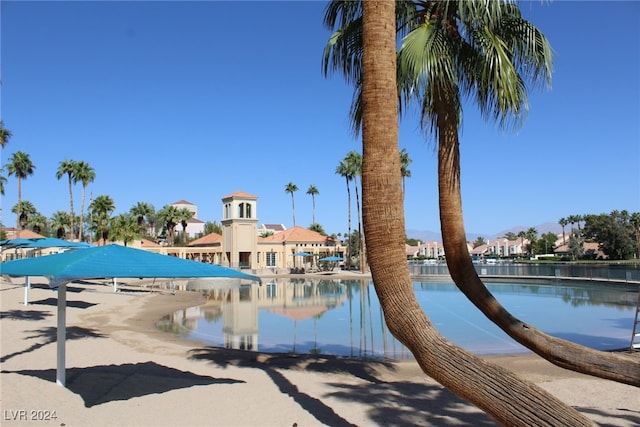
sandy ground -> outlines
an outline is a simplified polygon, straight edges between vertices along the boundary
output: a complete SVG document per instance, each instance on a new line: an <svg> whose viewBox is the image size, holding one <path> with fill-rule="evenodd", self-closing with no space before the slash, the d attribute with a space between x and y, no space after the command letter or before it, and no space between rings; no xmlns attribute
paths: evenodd
<svg viewBox="0 0 640 427"><path fill-rule="evenodd" d="M178 309L197 305L202 301L198 293L114 292L110 286L70 284L67 300L66 388L56 384L56 291L49 289L45 280L35 280L28 307L23 304L24 290L21 279L0 283L1 318L0 377L0 425L5 426L48 425L67 426L418 426L487 426L496 424L490 418L473 406L459 399L423 373L414 361L390 362L317 356L273 355L222 350L185 341L156 329L154 325L159 318ZM558 368L532 354L489 358L538 384L601 425L610 426L640 426L640 392L637 388L586 376Z"/></svg>

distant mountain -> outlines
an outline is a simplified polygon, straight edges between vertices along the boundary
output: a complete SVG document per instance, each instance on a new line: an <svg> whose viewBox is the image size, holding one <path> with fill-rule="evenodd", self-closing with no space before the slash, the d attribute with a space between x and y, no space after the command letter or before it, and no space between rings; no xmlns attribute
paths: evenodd
<svg viewBox="0 0 640 427"><path fill-rule="evenodd" d="M514 226L491 235L480 233L467 233L467 240L471 242L475 241L478 237L482 237L486 240L492 240L501 237L510 232L512 232L517 235L521 231L527 231L531 226ZM406 233L408 238L413 238L418 239L424 242L431 241L442 241L441 234L442 233L426 230L407 229ZM557 223L547 222L533 226L537 231L539 236L545 233L550 232L557 234L562 234L562 227ZM568 232L569 228L565 228L565 232Z"/></svg>
<svg viewBox="0 0 640 427"><path fill-rule="evenodd" d="M423 230L407 229L406 234L408 238L412 238L420 240L423 242L432 241L442 241L440 232L426 231Z"/></svg>

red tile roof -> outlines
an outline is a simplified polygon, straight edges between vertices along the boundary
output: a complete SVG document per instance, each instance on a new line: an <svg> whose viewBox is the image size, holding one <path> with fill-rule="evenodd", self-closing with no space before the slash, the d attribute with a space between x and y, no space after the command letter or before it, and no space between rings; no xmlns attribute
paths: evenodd
<svg viewBox="0 0 640 427"><path fill-rule="evenodd" d="M25 230L20 230L20 238L25 238L29 239L38 238L44 238L45 236L39 234L27 229L23 229ZM6 235L7 239L13 239L17 237L17 230L14 228L5 228Z"/></svg>
<svg viewBox="0 0 640 427"><path fill-rule="evenodd" d="M224 200L232 198L237 198L254 199L258 199L258 197L254 195L242 191L238 191L233 193L222 198L222 200Z"/></svg>
<svg viewBox="0 0 640 427"><path fill-rule="evenodd" d="M191 242L190 242L188 246L205 246L223 242L222 241L222 236L219 234L215 233L211 233L202 237Z"/></svg>
<svg viewBox="0 0 640 427"><path fill-rule="evenodd" d="M286 230L263 238L260 241L267 242L303 242L307 243L314 242L323 243L331 239L331 238L314 231L298 226Z"/></svg>

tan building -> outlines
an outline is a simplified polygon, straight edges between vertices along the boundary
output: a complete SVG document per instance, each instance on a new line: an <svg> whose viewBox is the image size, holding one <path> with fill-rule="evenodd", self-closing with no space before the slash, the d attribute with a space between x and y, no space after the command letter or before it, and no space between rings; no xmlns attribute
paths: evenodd
<svg viewBox="0 0 640 427"><path fill-rule="evenodd" d="M315 270L318 266L318 259L333 255L343 257L345 250L340 240L298 226L290 229L269 227L275 233L266 237L260 237L261 232L267 228L258 228L257 203L258 197L242 191L238 191L222 198L222 235L211 233L191 242L188 247L146 247L145 249L160 253L236 268L250 270L256 273L272 272L277 274Z"/></svg>

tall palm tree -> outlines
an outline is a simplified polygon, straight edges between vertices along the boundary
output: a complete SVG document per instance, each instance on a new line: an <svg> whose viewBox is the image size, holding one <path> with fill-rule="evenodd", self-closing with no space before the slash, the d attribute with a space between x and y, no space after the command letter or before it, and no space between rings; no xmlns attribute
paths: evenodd
<svg viewBox="0 0 640 427"><path fill-rule="evenodd" d="M315 196L319 194L319 192L317 188L314 184L311 184L308 189L306 193L306 194L311 195L312 199L312 224L316 224L315 213Z"/></svg>
<svg viewBox="0 0 640 427"><path fill-rule="evenodd" d="M295 213L295 209L294 194L297 190L298 192L298 187L293 182L289 182L285 187L285 193L290 194L292 199L292 206L293 224L294 228L296 226Z"/></svg>
<svg viewBox="0 0 640 427"><path fill-rule="evenodd" d="M590 425L588 419L537 386L521 380L511 372L495 365L490 364L450 343L439 334L417 303L406 266L404 246L405 236L398 143L397 106L395 102L396 86L394 0L362 1L363 29L362 90L363 108L362 112L363 136L363 213L370 251L370 263L375 286L391 330L411 349L422 369L451 390L475 403L505 425L532 425L547 424Z"/></svg>
<svg viewBox="0 0 640 427"><path fill-rule="evenodd" d="M571 227L570 228L570 236L572 236L574 231L574 224L579 221L576 215L569 215L567 218L567 220Z"/></svg>
<svg viewBox="0 0 640 427"><path fill-rule="evenodd" d="M19 205L22 200L22 181L33 174L35 170L35 168L28 154L22 151L18 151L13 153L7 166L7 171L9 176L15 176L17 180L18 190L17 194L18 198L17 204ZM17 230L16 237L20 238L20 229L21 227L20 222L21 218L24 214L22 212L17 215Z"/></svg>
<svg viewBox="0 0 640 427"><path fill-rule="evenodd" d="M12 135L12 132L4 127L4 125L3 120L0 120L0 148L4 148L7 144Z"/></svg>
<svg viewBox="0 0 640 427"><path fill-rule="evenodd" d="M98 195L89 206L93 223L92 228L96 230L98 234L98 238L101 239L103 244L105 244L108 237L111 224L111 215L115 209L115 203L111 197L107 195Z"/></svg>
<svg viewBox="0 0 640 427"><path fill-rule="evenodd" d="M84 215L84 208L85 204L86 190L87 186L95 180L96 174L94 168L88 163L83 161L79 161L76 166L75 177L75 182L81 182L82 186L81 207L80 212L79 227L79 231L78 238L81 242L83 237Z"/></svg>
<svg viewBox="0 0 640 427"><path fill-rule="evenodd" d="M364 246L364 235L362 232L362 215L360 205L360 198L358 188L358 179L361 175L362 161L362 156L356 151L352 150L347 155L345 159L354 182L354 186L356 203L356 207L358 223L358 250L360 271L364 272L365 267L364 262L364 253L365 255Z"/></svg>
<svg viewBox="0 0 640 427"><path fill-rule="evenodd" d="M401 167L402 185L402 189L403 197L404 199L405 190L406 178L411 177L411 172L408 167L412 163L412 159L409 156L405 147L400 150L400 163Z"/></svg>
<svg viewBox="0 0 640 427"><path fill-rule="evenodd" d="M347 239L350 240L351 238L351 203L350 182L353 178L348 164L345 158L339 164L336 169L335 173L345 178L346 186L347 190L348 208L348 232ZM350 270L351 258L351 253L350 249L351 247L350 242L347 246L347 250L346 263L347 269Z"/></svg>
<svg viewBox="0 0 640 427"><path fill-rule="evenodd" d="M56 173L56 177L59 181L64 175L67 175L68 181L68 186L70 205L70 209L69 213L71 224L70 241L75 239L74 215L73 196L73 189L72 185L76 178L77 162L73 160L68 160L66 159L60 162Z"/></svg>
<svg viewBox="0 0 640 427"><path fill-rule="evenodd" d="M563 246L565 243L565 228L568 223L568 221L567 219L563 217L564 218L560 218L558 222L561 227L562 227L563 241Z"/></svg>
<svg viewBox="0 0 640 427"><path fill-rule="evenodd" d="M473 97L486 118L494 118L502 128L520 124L527 106L526 83L550 82L551 69L551 49L544 35L521 16L516 4L506 1L454 1L450 2L400 2L396 16L400 32L409 30L398 55L397 81L404 103L416 99L421 103L422 125L433 133L438 143L438 177L441 230L449 270L455 283L484 314L514 339L556 365L580 372L634 385L640 385L640 363L622 355L596 351L547 335L514 317L493 297L476 273L468 253L462 213L460 185L460 171L459 130L463 97ZM364 81L360 76L362 49L358 45L358 27L360 3L335 1L330 4L324 21L332 26L339 21L340 27L330 40L325 51L325 71L330 67L340 70L357 85L351 112L354 122L362 117L361 87Z"/></svg>

